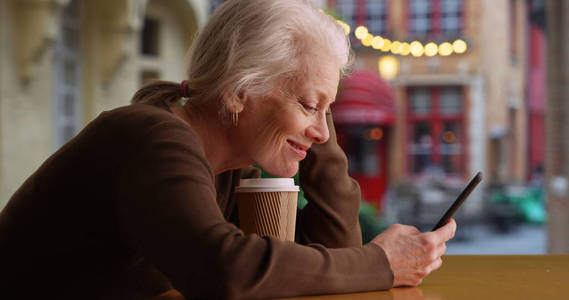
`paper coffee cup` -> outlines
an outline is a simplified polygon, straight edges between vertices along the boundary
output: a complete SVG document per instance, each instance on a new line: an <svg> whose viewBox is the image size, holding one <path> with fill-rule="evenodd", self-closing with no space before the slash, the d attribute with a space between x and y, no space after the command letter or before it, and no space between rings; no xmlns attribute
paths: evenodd
<svg viewBox="0 0 569 300"><path fill-rule="evenodd" d="M240 227L246 233L255 233L261 236L271 236L276 237L282 240L294 241L297 205L297 199L299 187L294 184L294 179L284 178L264 178L260 179L242 179L235 190L239 214Z"/></svg>

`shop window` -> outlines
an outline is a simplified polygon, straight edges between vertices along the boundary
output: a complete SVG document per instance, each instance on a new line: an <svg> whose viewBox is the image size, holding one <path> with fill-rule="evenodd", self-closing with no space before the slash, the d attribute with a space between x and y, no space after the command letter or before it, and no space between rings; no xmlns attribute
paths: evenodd
<svg viewBox="0 0 569 300"><path fill-rule="evenodd" d="M456 36L460 35L463 29L463 0L408 0L409 31L412 35L425 37L434 35L451 36Z"/></svg>
<svg viewBox="0 0 569 300"><path fill-rule="evenodd" d="M343 138L343 142L349 162L349 173L351 174L362 175L370 177L378 176L381 172L382 164L378 146L380 142L384 137L384 133L382 128L370 125L361 125L359 126L351 126L346 128Z"/></svg>
<svg viewBox="0 0 569 300"><path fill-rule="evenodd" d="M149 17L145 17L142 31L141 42L141 48L140 50L142 55L153 56L159 56L159 38L160 24L158 20Z"/></svg>
<svg viewBox="0 0 569 300"><path fill-rule="evenodd" d="M463 172L465 135L463 111L463 89L459 87L431 87L427 88L408 88L408 108L407 119L410 132L408 141L409 173L419 175L431 169L438 169L449 175L459 175Z"/></svg>
<svg viewBox="0 0 569 300"><path fill-rule="evenodd" d="M432 144L431 135L432 127L429 122L415 122L412 135L411 153L412 161L412 173L420 173L424 170L431 164L432 150Z"/></svg>
<svg viewBox="0 0 569 300"><path fill-rule="evenodd" d="M410 100L411 100L411 108L414 115L420 115L429 114L431 110L431 98L430 100L431 95L429 90L425 89L418 89L414 91L413 96Z"/></svg>

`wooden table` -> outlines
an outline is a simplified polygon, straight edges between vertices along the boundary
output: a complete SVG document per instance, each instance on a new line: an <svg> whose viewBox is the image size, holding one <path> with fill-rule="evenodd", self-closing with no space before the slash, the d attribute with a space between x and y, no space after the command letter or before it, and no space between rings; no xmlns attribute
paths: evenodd
<svg viewBox="0 0 569 300"><path fill-rule="evenodd" d="M312 300L320 299L325 300L341 299L380 300L384 299L403 300L427 299L432 300L463 299L569 299L569 255L449 255L443 257L443 266L429 275L419 287L409 288L394 288L388 291L348 294L290 298L297 300L301 299Z"/></svg>

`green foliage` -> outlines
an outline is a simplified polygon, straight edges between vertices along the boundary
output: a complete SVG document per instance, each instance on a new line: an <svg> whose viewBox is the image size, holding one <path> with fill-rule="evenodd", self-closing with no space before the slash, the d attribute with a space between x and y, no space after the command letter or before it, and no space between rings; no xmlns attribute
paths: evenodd
<svg viewBox="0 0 569 300"><path fill-rule="evenodd" d="M359 219L362 235L362 239L364 244L369 242L376 236L385 230L386 226L378 219L377 214L377 208L369 203L363 201L360 205L359 215Z"/></svg>

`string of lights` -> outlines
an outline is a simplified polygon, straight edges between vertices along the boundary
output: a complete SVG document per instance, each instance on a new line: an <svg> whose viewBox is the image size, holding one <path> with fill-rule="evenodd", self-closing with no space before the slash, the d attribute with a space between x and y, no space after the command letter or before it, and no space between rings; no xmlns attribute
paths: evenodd
<svg viewBox="0 0 569 300"><path fill-rule="evenodd" d="M395 40L396 41L391 41L390 39L377 35L370 34L366 26L358 26L354 32L355 37L360 40L363 46L367 47L371 47L376 50L404 56L411 55L415 57L420 57L424 55L429 57L437 55L444 56L448 56L452 54L461 54L466 52L468 48L467 44L463 39L458 39L452 42L446 41L439 44L433 42L429 42L424 45L420 42L416 40L409 43ZM351 34L351 29L348 24L340 20L336 20L344 29L347 35Z"/></svg>

